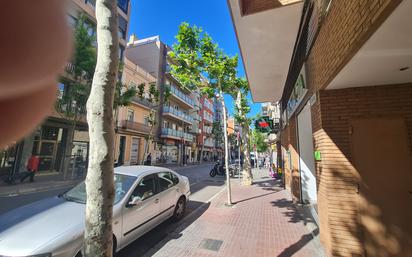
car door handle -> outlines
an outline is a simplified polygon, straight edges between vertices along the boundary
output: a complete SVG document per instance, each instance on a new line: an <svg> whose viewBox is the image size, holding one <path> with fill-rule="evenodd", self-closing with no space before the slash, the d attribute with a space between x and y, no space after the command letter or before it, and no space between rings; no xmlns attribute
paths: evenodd
<svg viewBox="0 0 412 257"><path fill-rule="evenodd" d="M180 192L180 189L178 188L176 188L176 192Z"/></svg>
<svg viewBox="0 0 412 257"><path fill-rule="evenodd" d="M159 203L159 199L155 199L154 202L155 204Z"/></svg>

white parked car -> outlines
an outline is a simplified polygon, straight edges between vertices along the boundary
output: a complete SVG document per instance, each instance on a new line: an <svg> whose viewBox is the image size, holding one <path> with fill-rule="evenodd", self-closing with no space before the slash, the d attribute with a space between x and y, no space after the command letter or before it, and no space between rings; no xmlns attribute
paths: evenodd
<svg viewBox="0 0 412 257"><path fill-rule="evenodd" d="M18 256L23 257L79 257L83 242L86 194L84 181L62 195L46 199L18 208L0 216L0 257ZM172 218L178 220L183 217L190 194L189 178L180 175L167 168L148 166L125 166L115 168L115 197L113 211L113 225L114 251L118 251L126 246L167 219Z"/></svg>

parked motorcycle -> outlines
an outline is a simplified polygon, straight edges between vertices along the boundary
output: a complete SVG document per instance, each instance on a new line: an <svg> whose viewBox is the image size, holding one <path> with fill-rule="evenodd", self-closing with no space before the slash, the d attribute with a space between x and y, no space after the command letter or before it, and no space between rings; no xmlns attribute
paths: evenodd
<svg viewBox="0 0 412 257"><path fill-rule="evenodd" d="M222 175L222 176L226 175L225 169L226 170L224 162L220 163L220 161L217 161L212 169L209 174L211 177L215 177L217 175ZM229 176L232 177L239 174L239 169L236 165L230 164L229 167Z"/></svg>
<svg viewBox="0 0 412 257"><path fill-rule="evenodd" d="M225 168L223 163L220 163L219 159L215 164L213 168L212 169L209 174L211 177L215 177L217 175L225 175Z"/></svg>

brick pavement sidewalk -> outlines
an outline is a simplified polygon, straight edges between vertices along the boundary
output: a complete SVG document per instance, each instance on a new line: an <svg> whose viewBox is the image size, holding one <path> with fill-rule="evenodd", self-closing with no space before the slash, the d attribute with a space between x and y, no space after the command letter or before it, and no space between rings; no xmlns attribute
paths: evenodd
<svg viewBox="0 0 412 257"><path fill-rule="evenodd" d="M311 217L304 216L292 203L289 192L282 189L277 182L267 176L267 171L254 169L254 176L259 178L253 186L249 187L241 186L235 178L232 183L232 199L235 204L232 208L225 205L227 198L226 190L220 192L209 204L205 204L204 209L200 208L199 213L192 218L188 217L177 230L170 234L144 256L177 256L181 257L192 256L200 257L205 256L245 257L270 257L274 256L283 257L289 256L312 257L324 257L323 250L318 239L319 230Z"/></svg>

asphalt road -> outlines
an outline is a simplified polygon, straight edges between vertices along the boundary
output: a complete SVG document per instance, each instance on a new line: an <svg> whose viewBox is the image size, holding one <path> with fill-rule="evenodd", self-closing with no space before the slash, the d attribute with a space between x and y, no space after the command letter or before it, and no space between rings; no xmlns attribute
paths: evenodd
<svg viewBox="0 0 412 257"><path fill-rule="evenodd" d="M178 173L188 177L190 182L192 195L188 204L185 218L178 223L174 223L170 221L166 221L119 252L117 256L126 257L132 257L141 256L146 253L169 234L174 233L176 229L181 229L188 225L195 220L206 210L208 206L207 202L214 196L223 189L225 182L225 178L222 176L217 176L212 178L208 175L212 165L202 166L198 167L189 167L175 168ZM0 197L0 214L4 213L20 206L49 197L57 195L69 189L69 187L58 189L8 197Z"/></svg>

